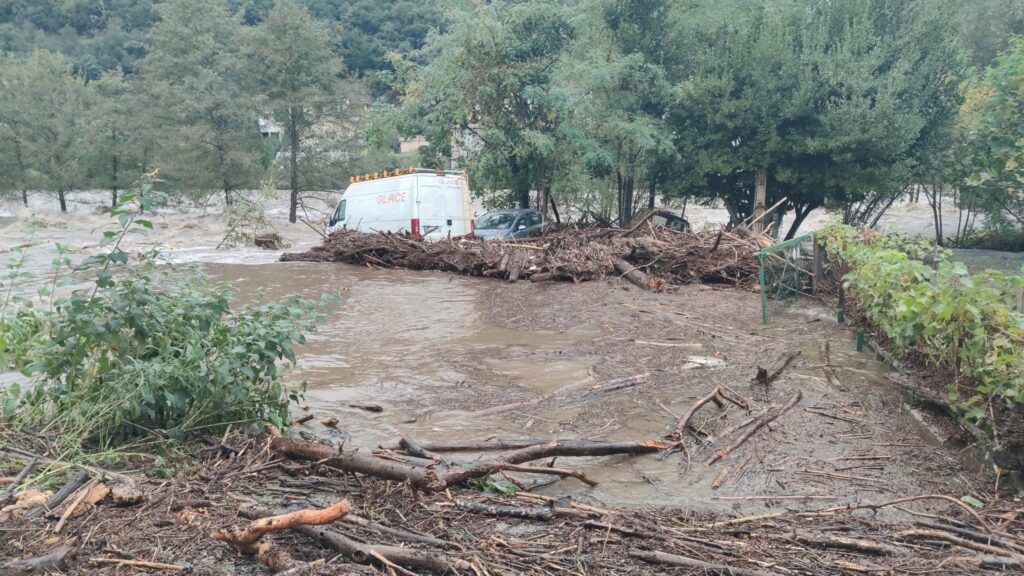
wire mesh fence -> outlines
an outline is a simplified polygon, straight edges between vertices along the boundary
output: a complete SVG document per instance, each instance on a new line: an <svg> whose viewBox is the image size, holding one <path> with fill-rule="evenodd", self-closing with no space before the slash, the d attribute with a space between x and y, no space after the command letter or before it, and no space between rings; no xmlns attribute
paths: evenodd
<svg viewBox="0 0 1024 576"><path fill-rule="evenodd" d="M811 295L813 287L815 255L813 235L803 235L761 250L756 255L758 259L762 322L767 325L771 318L781 313L803 295Z"/></svg>

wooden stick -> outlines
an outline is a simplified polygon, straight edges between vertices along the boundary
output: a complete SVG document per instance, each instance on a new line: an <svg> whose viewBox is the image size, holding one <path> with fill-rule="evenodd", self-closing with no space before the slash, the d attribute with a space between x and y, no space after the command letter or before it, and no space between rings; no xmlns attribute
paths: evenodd
<svg viewBox="0 0 1024 576"><path fill-rule="evenodd" d="M25 518L36 518L56 508L65 500L69 497L89 479L89 472L81 471L68 482L43 505L35 508L25 514Z"/></svg>
<svg viewBox="0 0 1024 576"><path fill-rule="evenodd" d="M39 461L37 457L32 457L29 461L13 479L9 485L0 494L0 505L6 502L11 496L16 488L28 475Z"/></svg>
<svg viewBox="0 0 1024 576"><path fill-rule="evenodd" d="M59 534L63 527L80 503L90 494L92 490L100 481L102 476L98 474L86 485L80 488L78 495L70 504L60 518L53 530L54 534Z"/></svg>
<svg viewBox="0 0 1024 576"><path fill-rule="evenodd" d="M305 509L274 516L259 519L242 528L236 527L223 528L216 531L212 536L214 540L223 541L235 548L240 553L246 553L250 554L254 552L253 545L267 533L291 528L302 525L320 525L332 522L347 514L351 508L347 500L343 499L324 509Z"/></svg>
<svg viewBox="0 0 1024 576"><path fill-rule="evenodd" d="M709 466L728 455L747 441L762 428L793 408L802 398L802 391L798 390L784 405L778 408L768 410L751 429L746 432L742 437L733 444L726 448L717 452L706 462L706 466Z"/></svg>
<svg viewBox="0 0 1024 576"><path fill-rule="evenodd" d="M160 570L170 570L181 571L186 568L180 565L146 561L115 558L91 558L90 561L99 564L111 564L121 566L130 566L153 569Z"/></svg>
<svg viewBox="0 0 1024 576"><path fill-rule="evenodd" d="M676 428L676 437L682 440L683 433L689 424L692 418L699 409L708 403L713 401L719 394L721 388L716 386L708 395L699 399L680 420Z"/></svg>
<svg viewBox="0 0 1024 576"><path fill-rule="evenodd" d="M767 377L765 384L770 384L777 380L793 361L797 359L802 353L802 351L798 350L797 351L790 353L781 360Z"/></svg>
<svg viewBox="0 0 1024 576"><path fill-rule="evenodd" d="M1024 559L1024 557L1014 551L986 544L971 541L940 530L921 530L914 529L898 532L892 536L903 539L916 539L939 540L961 547L995 555L1013 558L1019 560Z"/></svg>
<svg viewBox="0 0 1024 576"><path fill-rule="evenodd" d="M570 469L550 467L532 466L526 465L508 464L501 467L505 471L549 475L556 475L566 477L573 477L590 486L597 486L599 483L589 478L582 472Z"/></svg>
<svg viewBox="0 0 1024 576"><path fill-rule="evenodd" d="M655 551L643 551L635 549L630 549L627 555L651 563L666 564L697 569L706 574L718 574L728 576L776 576L771 573L758 570L742 568L723 564L714 564L678 555Z"/></svg>

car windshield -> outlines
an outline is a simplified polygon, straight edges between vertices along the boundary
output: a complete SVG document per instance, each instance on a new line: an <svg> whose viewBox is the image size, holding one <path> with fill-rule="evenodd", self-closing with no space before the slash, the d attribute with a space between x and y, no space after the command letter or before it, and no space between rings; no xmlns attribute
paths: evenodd
<svg viewBox="0 0 1024 576"><path fill-rule="evenodd" d="M475 229L507 229L511 227L516 218L516 214L507 212L496 212L483 215L475 224Z"/></svg>

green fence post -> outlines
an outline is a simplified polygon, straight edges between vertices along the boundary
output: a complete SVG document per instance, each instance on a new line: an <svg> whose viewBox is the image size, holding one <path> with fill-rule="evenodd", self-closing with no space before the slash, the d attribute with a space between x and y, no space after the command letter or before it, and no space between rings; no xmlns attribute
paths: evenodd
<svg viewBox="0 0 1024 576"><path fill-rule="evenodd" d="M767 303L767 298L765 282L764 256L760 251L757 255L759 263L759 281L761 301L761 306L762 324L767 325L768 324Z"/></svg>

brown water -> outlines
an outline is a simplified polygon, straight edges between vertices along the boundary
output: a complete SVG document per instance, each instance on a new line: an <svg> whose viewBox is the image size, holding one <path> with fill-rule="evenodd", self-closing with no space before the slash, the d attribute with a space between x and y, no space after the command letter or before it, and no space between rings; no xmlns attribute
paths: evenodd
<svg viewBox="0 0 1024 576"><path fill-rule="evenodd" d="M716 384L726 384L752 397L746 382L752 370L747 357L770 358L782 350L802 349L802 360L787 373L788 383L773 391L771 402L779 402L799 388L805 393L801 405L781 420L782 432L760 436L727 463L735 468L727 485L717 492L710 487L724 466L705 467L702 460L734 438L691 444L692 457L625 456L558 461L584 470L601 485L591 489L571 478L540 490L607 504L677 506L748 510L763 509L764 503L717 498L742 494L784 493L835 494L838 490L802 476L801 469L855 454L893 452L889 444L927 445L908 419L899 418L901 399L887 378L888 369L870 354L856 352L851 333L836 329L830 312L818 306L797 306L767 329L759 325L741 292L728 293L738 304L717 329L733 334L724 354L704 357L719 346L705 342L702 350L617 344L656 328L622 322L621 290L600 285L512 286L494 281L436 273L370 269L338 264L294 263L243 264L209 263L203 265L214 279L232 283L244 301L261 291L268 300L297 293L314 299L327 290L339 290L343 298L299 351L298 367L287 375L291 383L308 382L307 411L296 408L295 416L314 414L316 419L296 429L368 450L407 434L423 440L465 440L576 437L610 440L656 440L673 429L678 416ZM495 415L477 416L469 413L546 393L578 383L597 386L607 381L610 367L619 373L651 373L650 385L590 401L552 402ZM627 298L676 322L673 310L694 310L709 327L718 312L697 298L723 298L697 289L687 296L630 293ZM832 340L832 360L845 386L833 390L822 377L817 347L823 336ZM727 428L749 416L733 409L701 411L712 427ZM876 491L893 482L917 482L913 472L889 461ZM838 489L843 501L873 496L871 488L854 484ZM807 413L804 408L838 414L864 422L860 426ZM653 341L686 333L687 328L678 325L657 328ZM384 412L372 413L351 404L378 404ZM336 429L322 425L321 418L338 418ZM574 300L587 312L574 313Z"/></svg>

